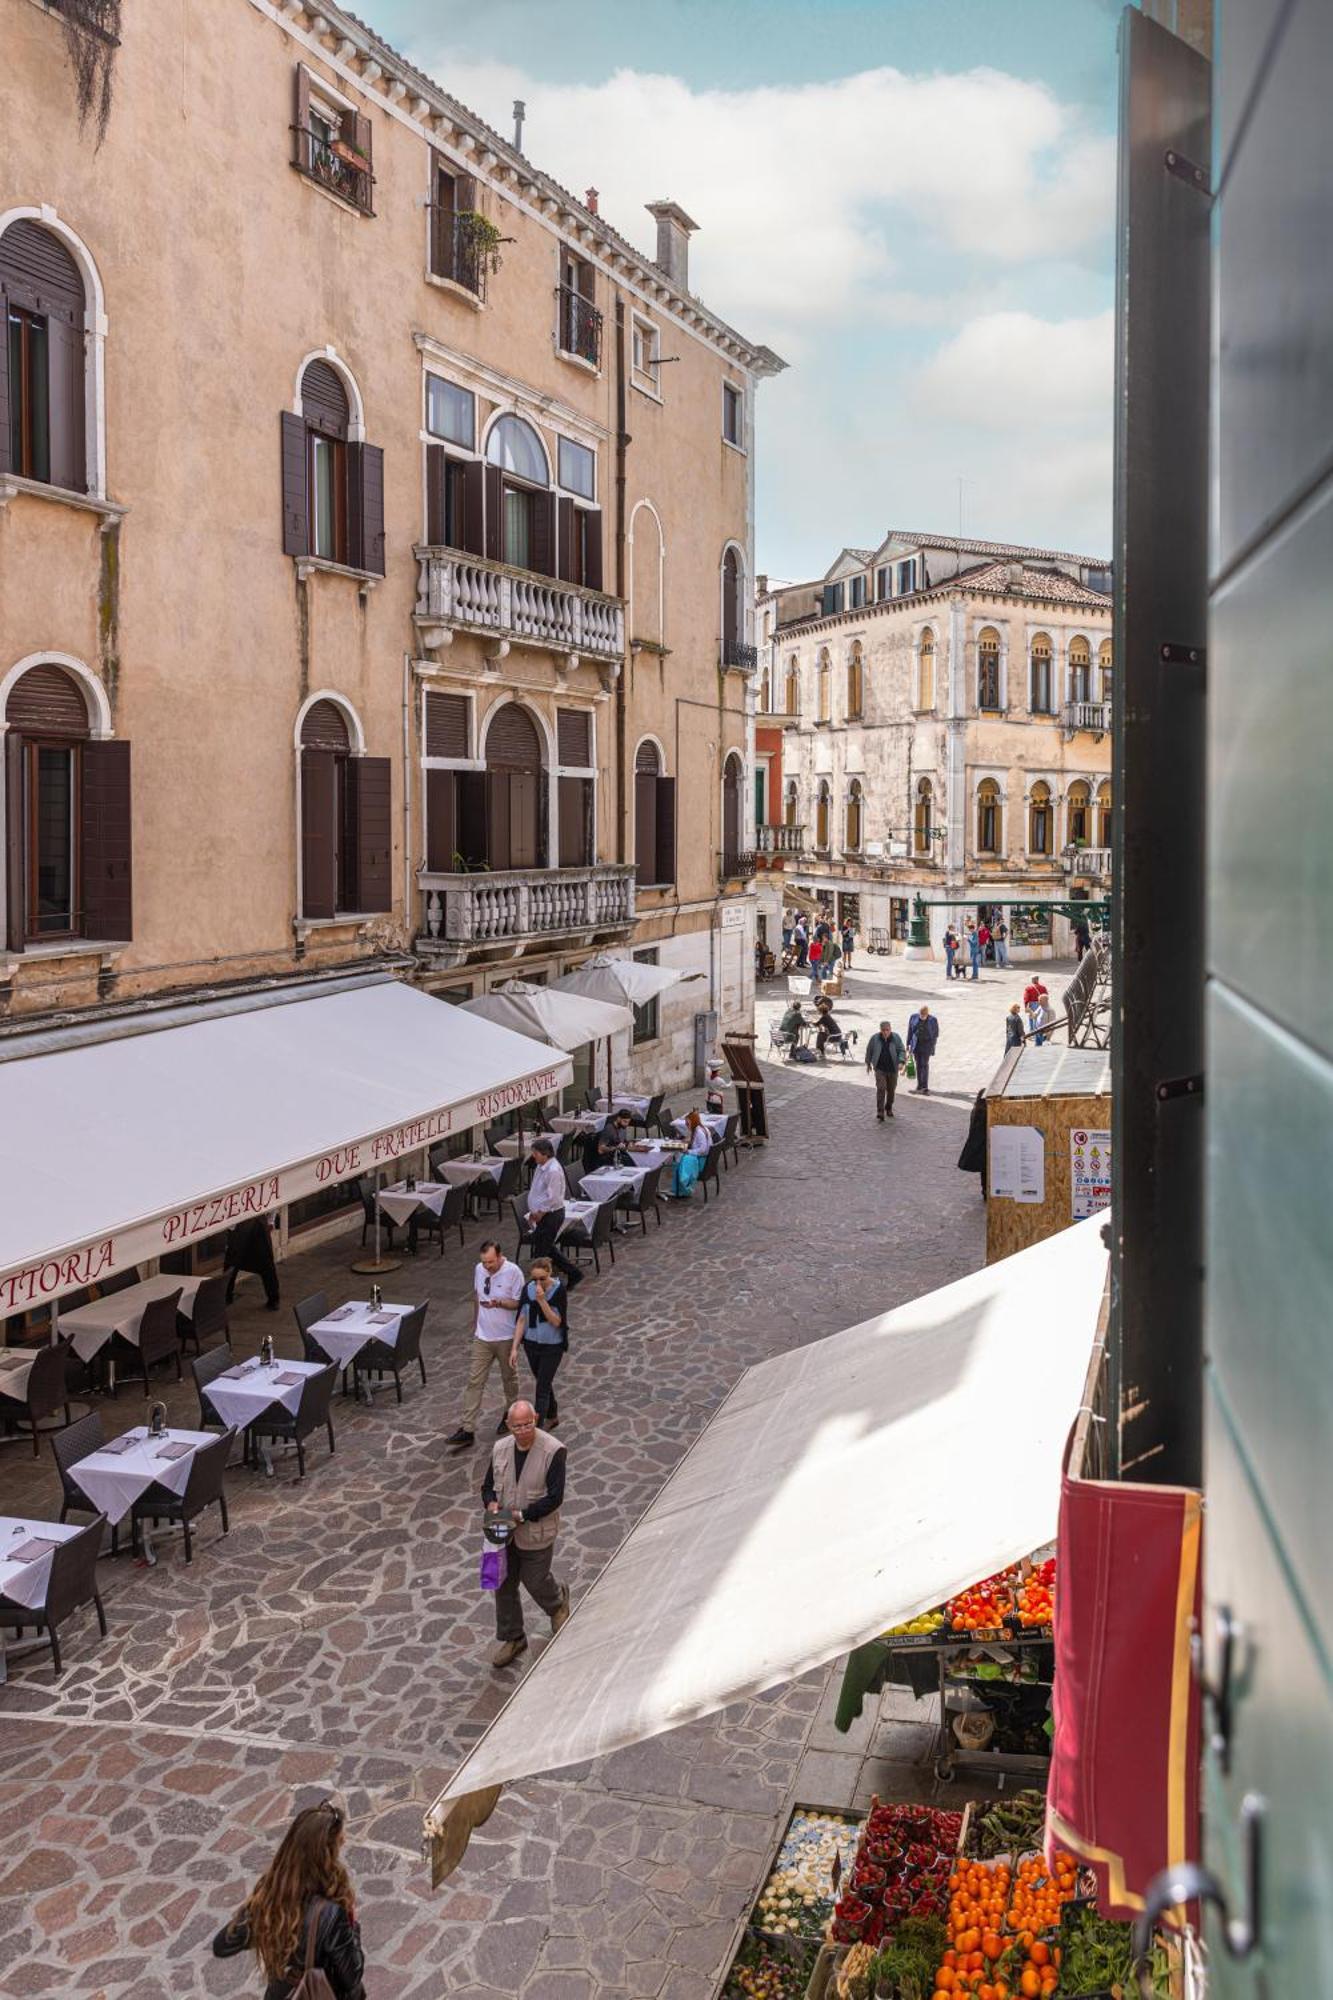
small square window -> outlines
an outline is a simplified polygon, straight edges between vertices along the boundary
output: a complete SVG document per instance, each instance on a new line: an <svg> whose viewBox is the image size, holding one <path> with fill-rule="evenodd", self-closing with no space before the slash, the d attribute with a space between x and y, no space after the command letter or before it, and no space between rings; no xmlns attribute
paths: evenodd
<svg viewBox="0 0 1333 2000"><path fill-rule="evenodd" d="M744 408L742 391L731 384L723 384L723 436L726 441L737 446L743 446L743 414Z"/></svg>
<svg viewBox="0 0 1333 2000"><path fill-rule="evenodd" d="M427 376L427 429L433 435L470 449L475 448L475 400L472 394L442 377L432 374Z"/></svg>
<svg viewBox="0 0 1333 2000"><path fill-rule="evenodd" d="M558 440L558 478L561 488L592 501L596 493L596 456L593 450L562 436Z"/></svg>
<svg viewBox="0 0 1333 2000"><path fill-rule="evenodd" d="M650 322L634 317L632 324L632 371L636 376L646 379L655 392L660 386L659 377L660 338L658 329Z"/></svg>

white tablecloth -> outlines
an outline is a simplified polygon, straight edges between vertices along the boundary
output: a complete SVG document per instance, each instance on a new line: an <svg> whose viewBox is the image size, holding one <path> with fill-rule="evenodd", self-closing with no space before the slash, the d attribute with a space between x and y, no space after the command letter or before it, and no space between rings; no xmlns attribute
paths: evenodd
<svg viewBox="0 0 1333 2000"><path fill-rule="evenodd" d="M484 1156L481 1160L463 1159L439 1162L435 1170L449 1185L469 1185L487 1177L498 1182L505 1161L499 1156Z"/></svg>
<svg viewBox="0 0 1333 2000"><path fill-rule="evenodd" d="M138 1343L140 1321L145 1307L151 1302L179 1290L177 1310L188 1317L192 1316L195 1297L204 1277L161 1273L59 1316L61 1334L71 1335L74 1352L84 1361L89 1361L116 1333L134 1344Z"/></svg>
<svg viewBox="0 0 1333 2000"><path fill-rule="evenodd" d="M379 1311L392 1317L376 1321L372 1320L374 1309L368 1301L354 1301L339 1309L333 1314L314 1323L307 1331L329 1358L346 1367L369 1341L377 1340L389 1346L396 1345L401 1318L413 1309L410 1305L385 1302Z"/></svg>
<svg viewBox="0 0 1333 2000"><path fill-rule="evenodd" d="M567 1230L580 1223L590 1228L592 1218L601 1204L594 1200L571 1200L564 1205L563 1218L557 1233L557 1239L565 1234Z"/></svg>
<svg viewBox="0 0 1333 2000"><path fill-rule="evenodd" d="M39 1350L33 1350L10 1356L0 1353L0 1394L22 1402L26 1395L28 1380Z"/></svg>
<svg viewBox="0 0 1333 2000"><path fill-rule="evenodd" d="M701 1118L704 1125L715 1138L721 1137L725 1132L728 1121L726 1114L702 1113ZM680 1137L686 1137L688 1133L685 1117L672 1120L672 1128Z"/></svg>
<svg viewBox="0 0 1333 2000"><path fill-rule="evenodd" d="M540 1134L525 1134L521 1146L517 1135L502 1139L497 1143L497 1153L505 1158L526 1157L537 1137L543 1137L554 1149L558 1146L561 1135L558 1131L547 1130Z"/></svg>
<svg viewBox="0 0 1333 2000"><path fill-rule="evenodd" d="M378 1201L382 1210L397 1223L405 1224L421 1209L440 1216L449 1188L437 1182L419 1181L414 1190L407 1190L405 1183L395 1184L380 1191Z"/></svg>
<svg viewBox="0 0 1333 2000"><path fill-rule="evenodd" d="M25 1562L6 1561L5 1552L11 1546L20 1546L28 1539L40 1538L53 1542L65 1542L83 1531L89 1523L68 1524L0 1516L0 1594L30 1610L39 1611L45 1605L54 1551Z"/></svg>
<svg viewBox="0 0 1333 2000"><path fill-rule="evenodd" d="M186 1486L195 1451L201 1446L217 1442L217 1435L172 1427L158 1439L149 1440L145 1426L136 1427L127 1434L137 1439L135 1446L120 1456L100 1449L68 1469L70 1477L113 1525L126 1517L134 1501L155 1482L179 1496ZM168 1442L189 1444L192 1450L174 1459L165 1459L157 1455Z"/></svg>
<svg viewBox="0 0 1333 2000"><path fill-rule="evenodd" d="M583 1194L596 1202L604 1202L626 1193L636 1193L649 1169L645 1166L633 1169L620 1167L600 1169L584 1176L580 1184Z"/></svg>
<svg viewBox="0 0 1333 2000"><path fill-rule="evenodd" d="M562 1114L551 1119L553 1135L566 1134L573 1132L589 1132L602 1130L609 1113L605 1111L587 1112Z"/></svg>
<svg viewBox="0 0 1333 2000"><path fill-rule="evenodd" d="M637 1165L648 1171L672 1166L681 1155L680 1149L674 1146L670 1147L655 1146L644 1149L636 1147L631 1148Z"/></svg>
<svg viewBox="0 0 1333 2000"><path fill-rule="evenodd" d="M646 1116L652 1097L618 1093L613 1093L609 1103L604 1099L599 1100L599 1109L605 1112L621 1109L627 1110L641 1117Z"/></svg>
<svg viewBox="0 0 1333 2000"><path fill-rule="evenodd" d="M232 1378L229 1371L213 1379L201 1393L226 1425L243 1429L276 1404L293 1416L298 1408L305 1380L320 1371L320 1364L303 1361L279 1361L270 1366L260 1367L245 1363L246 1373L238 1378ZM297 1374L301 1379L290 1384L279 1383L278 1376Z"/></svg>

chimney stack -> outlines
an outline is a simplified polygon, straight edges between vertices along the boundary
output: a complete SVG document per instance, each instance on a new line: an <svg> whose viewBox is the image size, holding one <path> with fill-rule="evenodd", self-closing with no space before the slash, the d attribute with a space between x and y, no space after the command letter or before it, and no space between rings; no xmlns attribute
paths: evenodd
<svg viewBox="0 0 1333 2000"><path fill-rule="evenodd" d="M645 205L657 223L657 245L655 262L681 294L688 292L689 237L699 227L677 203L671 200L663 200Z"/></svg>
<svg viewBox="0 0 1333 2000"><path fill-rule="evenodd" d="M516 151L521 153L526 108L524 100L513 100L514 136L513 144Z"/></svg>
<svg viewBox="0 0 1333 2000"><path fill-rule="evenodd" d="M599 214L598 202L599 198L599 189L590 186L585 192L585 204L590 213L595 216Z"/></svg>

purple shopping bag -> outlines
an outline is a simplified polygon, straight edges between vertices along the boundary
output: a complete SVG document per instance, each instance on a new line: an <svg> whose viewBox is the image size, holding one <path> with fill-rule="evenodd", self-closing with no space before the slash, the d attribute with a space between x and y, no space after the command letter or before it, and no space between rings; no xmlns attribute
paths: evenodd
<svg viewBox="0 0 1333 2000"><path fill-rule="evenodd" d="M488 1543L483 1548L480 1566L480 1587L486 1591L497 1591L503 1584L507 1575L508 1550L505 1546L493 1546Z"/></svg>

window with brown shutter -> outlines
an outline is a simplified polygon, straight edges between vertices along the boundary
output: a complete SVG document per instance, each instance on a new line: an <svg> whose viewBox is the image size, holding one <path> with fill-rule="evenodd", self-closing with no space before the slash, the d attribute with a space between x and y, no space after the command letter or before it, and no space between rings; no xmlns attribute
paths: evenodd
<svg viewBox="0 0 1333 2000"><path fill-rule="evenodd" d="M591 716L588 710L561 708L557 710L557 744L559 761L562 766L588 768L592 767Z"/></svg>
<svg viewBox="0 0 1333 2000"><path fill-rule="evenodd" d="M86 491L85 418L86 345L84 327L85 293L78 267L63 243L49 230L27 219L13 223L0 237L0 470L69 490Z"/></svg>
<svg viewBox="0 0 1333 2000"><path fill-rule="evenodd" d="M363 443L355 443L348 446L348 559L351 566L371 574L385 575L385 557L383 453L381 448Z"/></svg>
<svg viewBox="0 0 1333 2000"><path fill-rule="evenodd" d="M668 884L675 880L676 864L675 839L675 781L662 773L660 753L653 742L645 739L637 748L635 760L635 863L638 882L643 885Z"/></svg>
<svg viewBox="0 0 1333 2000"><path fill-rule="evenodd" d="M427 757L464 759L468 754L468 699L465 695L428 691L425 697L425 750Z"/></svg>
<svg viewBox="0 0 1333 2000"><path fill-rule="evenodd" d="M517 703L509 701L493 712L486 731L486 852L491 868L545 867L546 863L545 777L540 736L529 712Z"/></svg>
<svg viewBox="0 0 1333 2000"><path fill-rule="evenodd" d="M341 104L304 65L298 65L295 72L293 130L293 166L310 178L366 215L373 215L372 127L369 117Z"/></svg>
<svg viewBox="0 0 1333 2000"><path fill-rule="evenodd" d="M373 575L385 574L384 480L382 448L350 440L351 406L344 379L328 361L315 358L304 369L300 384L301 415L284 412L280 417L284 553L299 557L311 555Z"/></svg>
<svg viewBox="0 0 1333 2000"><path fill-rule="evenodd" d="M477 207L476 182L473 176L459 173L437 159L434 171L431 206L430 267L432 275L463 287L480 299L485 298L486 263L481 238L476 226Z"/></svg>
<svg viewBox="0 0 1333 2000"><path fill-rule="evenodd" d="M593 819L595 791L593 778L562 775L558 781L559 866L564 867L587 867L593 864L595 852Z"/></svg>
<svg viewBox="0 0 1333 2000"><path fill-rule="evenodd" d="M388 758L362 757L349 760L347 775L350 789L351 823L355 845L355 875L349 907L363 913L382 913L392 909L391 867L392 863L391 762Z"/></svg>

